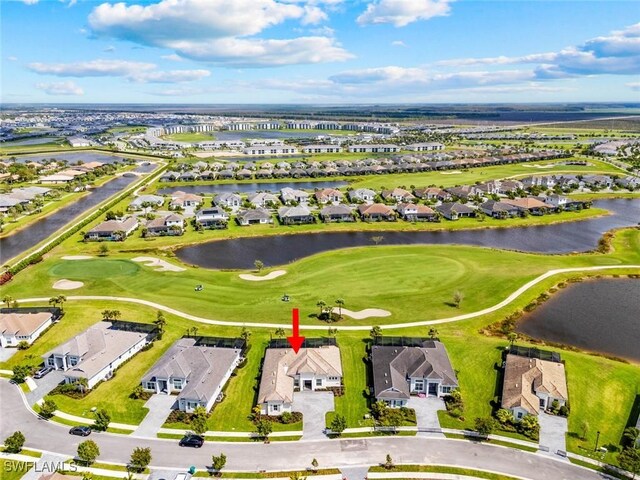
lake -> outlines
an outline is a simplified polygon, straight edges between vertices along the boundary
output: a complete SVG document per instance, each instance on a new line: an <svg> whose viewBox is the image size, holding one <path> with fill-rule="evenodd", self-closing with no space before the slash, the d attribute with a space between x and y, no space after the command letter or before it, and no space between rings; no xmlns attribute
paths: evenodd
<svg viewBox="0 0 640 480"><path fill-rule="evenodd" d="M9 141L0 143L0 148L5 147L20 146L24 146L44 144L55 142L59 142L61 143L66 139L58 137L38 137L36 138L30 138L26 139Z"/></svg>
<svg viewBox="0 0 640 480"><path fill-rule="evenodd" d="M580 221L541 226L447 231L416 231L412 232L386 231L309 233L292 235L281 235L213 241L185 247L176 251L177 256L186 263L214 269L240 269L253 268L254 260L259 259L269 266L285 264L320 252L343 248L373 245L371 238L378 235L384 236L382 245L427 244L461 244L540 253L564 253L586 251L596 248L599 240L605 232L615 228L637 225L640 220L640 200L622 199L607 199L594 202L594 206L612 211L611 215Z"/></svg>
<svg viewBox="0 0 640 480"><path fill-rule="evenodd" d="M169 195L177 191L182 191L187 193L196 194L203 193L207 194L228 193L238 192L243 193L253 193L259 191L279 192L281 188L289 187L297 189L303 189L312 190L316 188L337 188L346 186L349 183L340 181L324 181L312 182L308 181L300 182L285 182L249 183L234 183L220 184L198 185L187 185L160 189L156 192L161 195Z"/></svg>
<svg viewBox="0 0 640 480"><path fill-rule="evenodd" d="M640 279L625 279L595 279L573 284L555 294L546 302L519 320L517 327L517 331L538 339L570 345L581 349L603 353L640 362Z"/></svg>

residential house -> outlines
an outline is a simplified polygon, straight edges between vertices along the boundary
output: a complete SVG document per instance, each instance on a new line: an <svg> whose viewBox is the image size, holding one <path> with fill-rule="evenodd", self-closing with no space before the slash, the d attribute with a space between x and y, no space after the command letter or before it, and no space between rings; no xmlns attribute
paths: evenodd
<svg viewBox="0 0 640 480"><path fill-rule="evenodd" d="M545 203L533 197L524 197L526 198L504 199L503 202L514 206L519 209L521 213L528 213L534 215L543 215L549 211L549 206Z"/></svg>
<svg viewBox="0 0 640 480"><path fill-rule="evenodd" d="M164 197L156 195L140 195L133 200L129 205L128 210L142 210L144 204L148 204L155 208L163 206L165 200Z"/></svg>
<svg viewBox="0 0 640 480"><path fill-rule="evenodd" d="M143 388L156 394L172 395L177 394L175 408L185 412L191 412L198 407L202 407L209 411L217 401L221 401L223 388L241 359L242 348L229 348L200 344L195 338L183 338L176 341L150 369L142 378L141 383ZM242 340L237 343L242 344Z"/></svg>
<svg viewBox="0 0 640 480"><path fill-rule="evenodd" d="M268 224L273 223L273 219L271 214L269 211L262 208L258 208L254 209L250 209L239 211L236 217L236 220L239 225L244 226L255 224Z"/></svg>
<svg viewBox="0 0 640 480"><path fill-rule="evenodd" d="M419 205L412 203L400 203L397 207L397 211L405 220L413 222L420 221L426 221L435 222L439 221L439 215L431 208L425 205Z"/></svg>
<svg viewBox="0 0 640 480"><path fill-rule="evenodd" d="M174 182L179 180L180 179L180 175L178 172L170 171L161 175L158 181L161 182Z"/></svg>
<svg viewBox="0 0 640 480"><path fill-rule="evenodd" d="M396 221L396 212L390 207L386 205L378 203L374 203L372 204L363 204L358 206L358 211L363 221L371 222L374 221Z"/></svg>
<svg viewBox="0 0 640 480"><path fill-rule="evenodd" d="M320 212L320 216L323 221L327 223L334 222L351 222L355 221L355 216L350 207L345 205L339 204L337 205L328 205L323 208Z"/></svg>
<svg viewBox="0 0 640 480"><path fill-rule="evenodd" d="M373 203L376 196L376 192L372 190L364 188L355 189L348 192L349 198L352 202L359 203Z"/></svg>
<svg viewBox="0 0 640 480"><path fill-rule="evenodd" d="M203 197L197 195L191 194L181 191L175 191L171 196L170 208L196 208L203 204Z"/></svg>
<svg viewBox="0 0 640 480"><path fill-rule="evenodd" d="M506 357L505 364L501 407L512 411L515 419L520 420L526 415L538 415L539 410L551 407L554 400L558 401L559 406L565 405L568 399L568 394L564 363L517 355L509 353Z"/></svg>
<svg viewBox="0 0 640 480"><path fill-rule="evenodd" d="M351 153L393 153L400 152L401 148L399 146L391 144L367 144L363 145L350 145L347 150Z"/></svg>
<svg viewBox="0 0 640 480"><path fill-rule="evenodd" d="M151 325L128 322L119 322L101 321L85 330L47 353L43 356L45 364L63 372L65 383L72 383L82 379L87 380L88 388L92 388L99 382L111 378L118 367L141 350L156 337Z"/></svg>
<svg viewBox="0 0 640 480"><path fill-rule="evenodd" d="M451 201L452 197L450 193L443 189L436 187L428 187L424 188L418 188L414 190L415 196L419 198L428 200L432 201L434 200L445 201Z"/></svg>
<svg viewBox="0 0 640 480"><path fill-rule="evenodd" d="M278 215L280 222L284 225L304 224L315 223L316 219L309 209L303 205L297 206L286 206L278 209Z"/></svg>
<svg viewBox="0 0 640 480"><path fill-rule="evenodd" d="M504 219L517 216L520 214L520 209L514 205L500 201L489 200L483 203L478 208L487 215L493 218L500 219Z"/></svg>
<svg viewBox="0 0 640 480"><path fill-rule="evenodd" d="M477 196L483 196L484 192L476 188L476 186L462 185L464 186L459 186L448 188L445 190L454 198L460 199L466 202L472 197Z"/></svg>
<svg viewBox="0 0 640 480"><path fill-rule="evenodd" d="M458 387L458 381L444 345L436 340L426 340L419 346L400 346L372 345L371 350L371 359L373 375L373 393L377 401L383 401L391 407L404 407L412 395L427 397L443 397L447 395L454 389Z"/></svg>
<svg viewBox="0 0 640 480"><path fill-rule="evenodd" d="M475 217L475 210L469 206L456 202L446 202L435 207L435 210L439 212L442 216L449 220L458 220L459 218L470 217Z"/></svg>
<svg viewBox="0 0 640 480"><path fill-rule="evenodd" d="M177 214L171 214L162 216L152 219L145 225L146 231L145 237L158 236L178 236L184 234L184 220L182 216Z"/></svg>
<svg viewBox="0 0 640 480"><path fill-rule="evenodd" d="M257 207L268 207L275 206L279 204L279 200L277 196L271 193L267 192L260 192L248 195L248 202Z"/></svg>
<svg viewBox="0 0 640 480"><path fill-rule="evenodd" d="M326 188L319 190L315 191L314 195L319 205L320 204L329 204L327 203L339 204L342 200L344 198L344 194L339 190L332 188Z"/></svg>
<svg viewBox="0 0 640 480"><path fill-rule="evenodd" d="M302 190L294 189L289 187L281 188L281 199L284 204L296 203L307 204L310 194Z"/></svg>
<svg viewBox="0 0 640 480"><path fill-rule="evenodd" d="M217 195L216 195L214 200L215 204L220 207L233 208L239 208L242 204L242 198L239 194L235 193L222 193Z"/></svg>
<svg viewBox="0 0 640 480"><path fill-rule="evenodd" d="M435 151L444 150L445 147L444 144L435 142L427 142L425 143L418 143L410 144L405 147L407 150L416 151Z"/></svg>
<svg viewBox="0 0 640 480"><path fill-rule="evenodd" d="M224 229L228 227L229 216L221 207L211 207L198 210L195 214L195 224L206 229Z"/></svg>
<svg viewBox="0 0 640 480"><path fill-rule="evenodd" d="M294 391L309 391L324 390L328 388L341 386L343 375L339 348L333 344L312 348L302 347L297 354L290 348L266 348L257 401L262 415L280 415L284 412L291 412L294 395Z"/></svg>
<svg viewBox="0 0 640 480"><path fill-rule="evenodd" d="M200 172L194 170L192 171L188 171L181 174L179 178L180 181L195 181L199 179L200 179Z"/></svg>
<svg viewBox="0 0 640 480"><path fill-rule="evenodd" d="M389 201L394 201L398 203L403 202L410 202L414 200L415 196L410 192L402 188L395 188L391 190L384 190L381 194L384 200Z"/></svg>
<svg viewBox="0 0 640 480"><path fill-rule="evenodd" d="M320 144L318 145L307 145L302 148L302 153L338 153L342 152L342 147L337 145L333 145L327 144L328 145Z"/></svg>
<svg viewBox="0 0 640 480"><path fill-rule="evenodd" d="M31 344L52 324L59 319L60 313L58 309L37 309L41 311L34 311L34 309L2 309L0 312L0 347L4 348L11 347L16 347L23 341Z"/></svg>
<svg viewBox="0 0 640 480"><path fill-rule="evenodd" d="M131 216L121 220L109 220L102 222L91 229L84 236L85 241L123 241L137 228L139 224L136 217Z"/></svg>
<svg viewBox="0 0 640 480"><path fill-rule="evenodd" d="M498 191L499 194L507 195L510 193L514 193L524 189L523 183L517 180L502 180L500 184Z"/></svg>

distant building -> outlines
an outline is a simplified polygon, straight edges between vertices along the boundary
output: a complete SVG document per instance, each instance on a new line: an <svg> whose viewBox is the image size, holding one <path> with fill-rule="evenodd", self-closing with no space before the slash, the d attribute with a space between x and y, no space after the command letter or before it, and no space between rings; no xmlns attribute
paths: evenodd
<svg viewBox="0 0 640 480"><path fill-rule="evenodd" d="M303 153L313 154L312 153L318 154L327 153L339 153L343 151L342 147L335 145L327 145L321 144L323 145L307 145L302 148Z"/></svg>
<svg viewBox="0 0 640 480"><path fill-rule="evenodd" d="M123 220L109 220L102 222L91 229L84 235L84 239L88 241L124 241L138 226L138 220L134 217L129 217Z"/></svg>
<svg viewBox="0 0 640 480"><path fill-rule="evenodd" d="M391 144L366 144L362 145L352 145L347 148L350 153L393 153L400 152L401 148L399 146Z"/></svg>
<svg viewBox="0 0 640 480"><path fill-rule="evenodd" d="M416 151L435 151L444 150L445 148L444 144L433 142L428 142L426 143L418 143L407 145L406 148L407 150Z"/></svg>

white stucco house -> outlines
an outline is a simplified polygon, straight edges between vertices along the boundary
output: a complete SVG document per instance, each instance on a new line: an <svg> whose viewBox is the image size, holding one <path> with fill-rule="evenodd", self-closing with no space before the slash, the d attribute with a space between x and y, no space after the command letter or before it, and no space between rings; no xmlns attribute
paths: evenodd
<svg viewBox="0 0 640 480"><path fill-rule="evenodd" d="M54 322L54 315L49 312L26 313L4 312L0 314L0 347L4 348L11 347L16 347L23 341L31 344Z"/></svg>
<svg viewBox="0 0 640 480"><path fill-rule="evenodd" d="M293 399L294 391L308 391L325 390L332 387L340 387L342 383L342 372L340 352L338 347L334 345L328 345L312 348L301 348L297 354L290 348L266 348L258 397L258 403L261 413L267 415L280 415L284 412L291 412Z"/></svg>

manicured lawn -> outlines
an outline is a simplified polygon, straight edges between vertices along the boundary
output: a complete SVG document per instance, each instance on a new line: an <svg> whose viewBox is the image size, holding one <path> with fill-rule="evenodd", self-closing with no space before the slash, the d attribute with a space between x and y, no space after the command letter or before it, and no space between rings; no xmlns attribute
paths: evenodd
<svg viewBox="0 0 640 480"><path fill-rule="evenodd" d="M2 459L2 474L1 476L2 480L18 480L24 476L34 465L28 462L10 460L6 459Z"/></svg>
<svg viewBox="0 0 640 480"><path fill-rule="evenodd" d="M471 469L455 467L432 465L398 465L389 470L382 467L371 467L369 471L372 472L407 472L407 476L409 479L412 472L422 472L448 474L464 476L475 478L493 480L517 480L516 477Z"/></svg>
<svg viewBox="0 0 640 480"><path fill-rule="evenodd" d="M358 336L354 335L339 335L338 344L340 348L343 372L344 395L335 397L335 403L336 413L343 415L346 419L348 427L372 426L372 421L363 417L369 413L368 400L368 378L365 347L369 337L365 335ZM334 415L328 413L327 427Z"/></svg>
<svg viewBox="0 0 640 480"><path fill-rule="evenodd" d="M211 141L215 140L215 135L212 133L201 133L196 132L192 133L179 133L164 135L162 138L166 140L184 142L194 142Z"/></svg>
<svg viewBox="0 0 640 480"><path fill-rule="evenodd" d="M265 282L251 282L240 279L237 272L215 271L191 267L183 272L158 272L151 268L130 262L121 256L70 261L51 258L22 272L16 280L4 287L6 294L18 298L40 296L49 297L60 292L51 289L51 284L62 278L85 282L84 286L67 294L124 296L150 300L192 314L214 319L259 322L288 323L292 304L301 309L301 323L323 326L313 315L317 312L316 302L321 299L329 303L343 297L347 309L382 308L391 311L392 317L355 320L347 317L334 326L399 323L448 317L476 311L496 304L519 286L551 269L560 268L640 262L640 230L628 230L618 235L614 252L610 254L556 255L551 256L502 251L478 247L423 245L363 247L326 252L302 259L287 266L287 274ZM456 289L462 291L465 297L458 309L450 305ZM522 297L528 302L540 293L532 290ZM283 292L288 292L293 303L285 303L280 300ZM204 285L203 291L194 291L194 285ZM416 302L417 297L429 300Z"/></svg>

